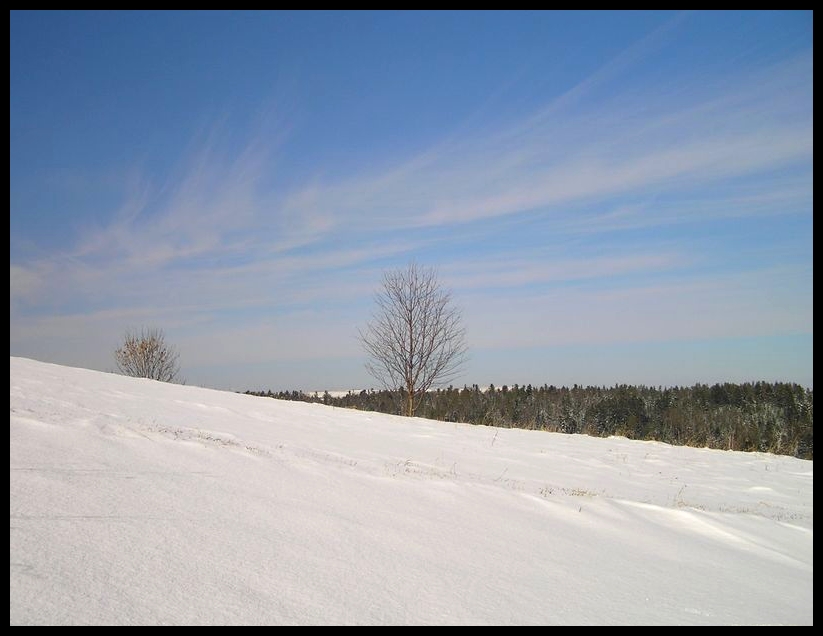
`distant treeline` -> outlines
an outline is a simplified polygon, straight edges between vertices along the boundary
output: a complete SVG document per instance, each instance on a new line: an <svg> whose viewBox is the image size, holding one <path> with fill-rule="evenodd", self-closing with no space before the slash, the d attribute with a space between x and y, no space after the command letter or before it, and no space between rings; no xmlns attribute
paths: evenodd
<svg viewBox="0 0 823 636"><path fill-rule="evenodd" d="M760 451L813 460L813 392L796 384L756 382L741 384L695 385L691 387L660 388L624 385L601 387L509 386L481 388L476 385L430 391L418 407L416 416L450 422L584 434L601 437L616 435L638 440L652 440L677 445L744 451ZM327 393L305 393L301 391L262 392L246 391L247 394L400 415L404 400L404 391L364 390L337 397Z"/></svg>

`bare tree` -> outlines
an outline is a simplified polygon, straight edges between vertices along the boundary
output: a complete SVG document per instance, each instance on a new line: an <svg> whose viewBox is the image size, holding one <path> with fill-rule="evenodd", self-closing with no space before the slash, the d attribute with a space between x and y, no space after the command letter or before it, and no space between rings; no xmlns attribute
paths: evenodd
<svg viewBox="0 0 823 636"><path fill-rule="evenodd" d="M118 370L123 374L128 376L152 379L167 382L176 382L180 381L179 355L173 347L166 343L163 331L156 328L144 328L139 335L131 330L126 332L122 345L114 351L114 355Z"/></svg>
<svg viewBox="0 0 823 636"><path fill-rule="evenodd" d="M436 383L444 383L457 376L466 358L465 332L460 311L453 306L450 292L444 290L438 282L435 270L420 267L413 262L404 269L384 273L382 288L375 296L377 307L372 320L365 329L359 331L360 340L370 359L365 368L388 389L405 391L405 415L413 416L421 397Z"/></svg>

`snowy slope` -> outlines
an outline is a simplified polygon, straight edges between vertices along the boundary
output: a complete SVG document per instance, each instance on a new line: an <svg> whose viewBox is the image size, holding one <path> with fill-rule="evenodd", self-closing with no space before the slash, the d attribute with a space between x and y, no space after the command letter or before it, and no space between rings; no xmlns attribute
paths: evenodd
<svg viewBox="0 0 823 636"><path fill-rule="evenodd" d="M704 625L813 625L813 462L789 457L670 446L666 444L443 423L161 383L10 357L10 625L184 624L359 625Z"/></svg>

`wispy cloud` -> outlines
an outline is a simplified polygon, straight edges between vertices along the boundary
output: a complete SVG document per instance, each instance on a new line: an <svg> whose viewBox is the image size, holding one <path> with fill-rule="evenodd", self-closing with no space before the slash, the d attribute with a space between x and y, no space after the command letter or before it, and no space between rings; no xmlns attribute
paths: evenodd
<svg viewBox="0 0 823 636"><path fill-rule="evenodd" d="M434 154L392 171L320 187L313 184L310 197L312 214L326 209L335 220L329 227L354 226L361 228L377 222L396 229L425 226L445 227L540 209L559 216L556 206L649 191L678 191L777 170L798 162L808 162L812 156L811 113L792 113L793 104L810 102L810 57L772 67L743 86L725 85L721 94L709 93L696 83L684 96L688 101L644 106L644 95L634 95L627 105L618 99L606 100L581 112L556 110L504 131L456 141ZM290 209L301 209L305 195L299 192L287 202ZM655 103L653 92L646 104Z"/></svg>

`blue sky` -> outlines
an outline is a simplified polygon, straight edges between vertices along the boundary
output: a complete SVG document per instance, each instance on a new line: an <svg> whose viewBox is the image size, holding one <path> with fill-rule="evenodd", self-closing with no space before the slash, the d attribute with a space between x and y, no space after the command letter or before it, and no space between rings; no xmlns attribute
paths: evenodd
<svg viewBox="0 0 823 636"><path fill-rule="evenodd" d="M127 329L156 326L179 351L183 375L189 384L228 389L341 389L373 386L356 333L370 318L382 273L414 261L435 268L463 314L470 359L455 384L668 385L766 380L813 385L813 12L11 12L10 21L10 355L106 371L114 368L112 353Z"/></svg>

